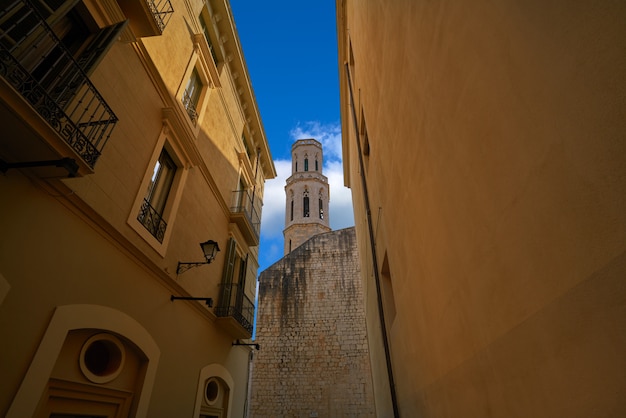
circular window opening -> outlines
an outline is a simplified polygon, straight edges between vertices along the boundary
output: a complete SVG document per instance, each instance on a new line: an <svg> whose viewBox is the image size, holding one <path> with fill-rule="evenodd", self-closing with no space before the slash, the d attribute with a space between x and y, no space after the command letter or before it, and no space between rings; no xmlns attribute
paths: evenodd
<svg viewBox="0 0 626 418"><path fill-rule="evenodd" d="M109 334L97 334L88 339L83 346L80 355L80 368L86 378L95 383L105 383L113 380L119 375L123 367L125 356L124 348L121 342L115 337Z"/></svg>
<svg viewBox="0 0 626 418"><path fill-rule="evenodd" d="M206 400L208 404L213 405L216 401L219 395L219 389L220 389L218 381L214 378L210 378L206 385L205 392L205 394Z"/></svg>

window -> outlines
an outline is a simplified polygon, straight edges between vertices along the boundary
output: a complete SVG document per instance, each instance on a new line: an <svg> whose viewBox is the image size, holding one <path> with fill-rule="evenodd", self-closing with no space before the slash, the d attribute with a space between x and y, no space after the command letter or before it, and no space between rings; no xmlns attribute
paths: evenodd
<svg viewBox="0 0 626 418"><path fill-rule="evenodd" d="M308 157L305 157L304 162L304 170L305 172L308 171Z"/></svg>
<svg viewBox="0 0 626 418"><path fill-rule="evenodd" d="M190 162L182 150L180 140L172 126L170 114L165 113L161 133L154 143L151 157L146 163L146 168L143 178L138 186L136 198L127 218L128 225L157 252L162 256L165 256L186 180L189 171L185 167L190 167Z"/></svg>
<svg viewBox="0 0 626 418"><path fill-rule="evenodd" d="M238 246L236 241L231 237L227 244L224 267L222 275L221 289L217 307L215 312L218 317L233 317L249 335L247 338L252 334L254 315L253 295L247 295L245 290L248 276L252 276L249 266L249 254L245 254L242 248Z"/></svg>
<svg viewBox="0 0 626 418"><path fill-rule="evenodd" d="M154 167L145 198L137 218L142 225L162 244L167 224L163 219L163 215L166 204L174 179L177 167L173 160L165 149L163 149Z"/></svg>
<svg viewBox="0 0 626 418"><path fill-rule="evenodd" d="M323 201L321 197L319 199L319 217L320 219L324 219L324 216Z"/></svg>
<svg viewBox="0 0 626 418"><path fill-rule="evenodd" d="M306 191L304 192L303 203L303 217L309 217L309 198L308 191Z"/></svg>
<svg viewBox="0 0 626 418"><path fill-rule="evenodd" d="M195 125L198 119L198 106L200 98L204 85L196 68L194 68L182 96L182 102L190 118Z"/></svg>
<svg viewBox="0 0 626 418"><path fill-rule="evenodd" d="M102 29L90 12L83 2L71 0L2 1L0 13L0 42L3 52L0 76L16 90L65 141L93 169L118 119L89 79L90 74L109 49L116 41L127 22L120 22Z"/></svg>
<svg viewBox="0 0 626 418"><path fill-rule="evenodd" d="M200 370L200 374L196 394L196 401L192 417L207 418L226 418L229 414L230 393L234 385L234 381L228 370L221 365L215 363L206 366Z"/></svg>
<svg viewBox="0 0 626 418"><path fill-rule="evenodd" d="M34 6L26 6L22 0L8 6L0 23L0 32L4 34L1 42L14 53L20 64L41 82L45 84L58 79L58 75L70 76L64 72L74 70L67 68L73 65L72 58L87 75L117 39L126 22L122 22L101 29L83 2L69 0L63 1L34 1ZM56 37L51 36L49 32L43 29L44 25L49 25ZM33 14L35 8L40 15ZM46 22L38 20L40 16Z"/></svg>
<svg viewBox="0 0 626 418"><path fill-rule="evenodd" d="M207 20L202 13L199 17L201 27L205 38L208 44L211 55L216 67L219 62L216 50L212 41L209 29L209 25L207 24Z"/></svg>
<svg viewBox="0 0 626 418"><path fill-rule="evenodd" d="M315 170L318 171L319 171L318 159L316 157L315 162Z"/></svg>
<svg viewBox="0 0 626 418"><path fill-rule="evenodd" d="M293 221L294 217L294 203L293 198L290 203L290 221Z"/></svg>
<svg viewBox="0 0 626 418"><path fill-rule="evenodd" d="M244 211L244 205L248 204L247 199L243 199L248 197L247 194L247 188L242 178L240 178L237 187L235 194L235 201L234 208L236 212L240 212Z"/></svg>
<svg viewBox="0 0 626 418"><path fill-rule="evenodd" d="M244 134L242 134L241 139L244 145L245 150L249 160L252 165L253 159L253 155L249 145Z"/></svg>

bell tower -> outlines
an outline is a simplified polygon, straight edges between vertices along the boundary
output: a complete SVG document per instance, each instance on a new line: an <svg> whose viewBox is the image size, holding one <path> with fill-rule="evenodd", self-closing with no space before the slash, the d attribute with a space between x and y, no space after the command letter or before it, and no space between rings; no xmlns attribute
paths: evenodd
<svg viewBox="0 0 626 418"><path fill-rule="evenodd" d="M300 139L293 144L291 152L292 158L292 175L287 179L285 188L286 196L285 228L283 232L284 236L284 254L286 255L313 236L322 233L331 231L328 214L329 194L328 178L322 174L323 156L321 143L314 139Z"/></svg>

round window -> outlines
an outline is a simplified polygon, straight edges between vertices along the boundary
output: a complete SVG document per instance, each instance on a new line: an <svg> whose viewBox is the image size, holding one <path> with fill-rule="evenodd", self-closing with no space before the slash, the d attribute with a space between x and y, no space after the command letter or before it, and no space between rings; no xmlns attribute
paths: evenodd
<svg viewBox="0 0 626 418"><path fill-rule="evenodd" d="M205 394L206 402L210 405L214 405L219 395L220 387L219 383L216 378L212 378L207 381L205 389Z"/></svg>
<svg viewBox="0 0 626 418"><path fill-rule="evenodd" d="M109 334L98 334L89 338L84 344L81 350L79 362L81 370L87 379L95 383L106 383L115 379L120 373L123 367L125 358L125 353L123 345L117 338Z"/></svg>

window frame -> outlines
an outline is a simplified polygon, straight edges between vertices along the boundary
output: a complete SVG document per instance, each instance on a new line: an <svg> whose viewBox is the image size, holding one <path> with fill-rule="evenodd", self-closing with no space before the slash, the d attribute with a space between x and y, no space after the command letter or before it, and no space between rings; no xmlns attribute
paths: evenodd
<svg viewBox="0 0 626 418"><path fill-rule="evenodd" d="M323 200L321 196L320 195L318 202L319 207L318 210L318 215L319 219L323 220L324 219L324 215Z"/></svg>
<svg viewBox="0 0 626 418"><path fill-rule="evenodd" d="M204 7L198 16L199 25L203 36L207 44L208 49L210 53L211 58L216 68L221 68L220 65L224 61L222 57L222 52L219 47L219 42L214 41L216 36L213 33L215 29L212 24L211 14L207 8L208 7Z"/></svg>
<svg viewBox="0 0 626 418"><path fill-rule="evenodd" d="M186 115L186 119L197 136L205 112L211 87L211 81L204 69L198 52L194 49L190 63L183 77L178 91L176 95L177 101ZM195 74L197 75L198 81L201 84L195 105L195 118L191 115L186 102L194 100L188 96L188 88Z"/></svg>
<svg viewBox="0 0 626 418"><path fill-rule="evenodd" d="M303 218L309 218L310 216L310 203L309 194L308 190L305 190L303 194Z"/></svg>
<svg viewBox="0 0 626 418"><path fill-rule="evenodd" d="M190 76L183 91L181 99L184 107L189 117L195 126L198 122L198 110L200 102L200 99L205 88L205 85L202 80L196 67L194 67L191 72Z"/></svg>
<svg viewBox="0 0 626 418"><path fill-rule="evenodd" d="M213 89L221 87L218 69L215 64L211 55L204 33L197 33L192 36L193 42L193 50L187 67L175 95L176 101L185 117L195 136L197 136L205 114L210 94ZM185 104L185 96L189 82L193 76L194 72L198 75L199 81L203 84L195 107L195 112L197 116L195 119L190 115ZM220 68L225 64L221 63Z"/></svg>
<svg viewBox="0 0 626 418"><path fill-rule="evenodd" d="M155 249L161 256L165 256L172 233L183 190L188 174L189 165L177 143L169 126L165 124L159 135L151 156L144 171L144 175L137 192L135 200L128 217L127 223L138 235ZM171 186L163 207L161 217L167 225L161 242L137 219L145 199L154 173L155 166L164 149L177 167L173 177Z"/></svg>

